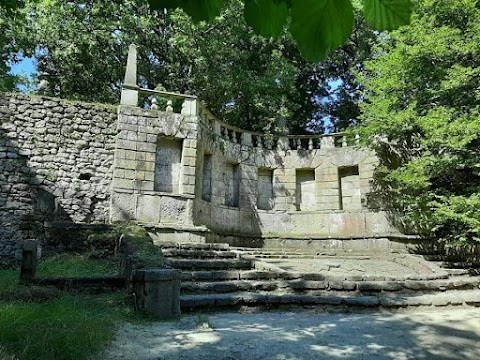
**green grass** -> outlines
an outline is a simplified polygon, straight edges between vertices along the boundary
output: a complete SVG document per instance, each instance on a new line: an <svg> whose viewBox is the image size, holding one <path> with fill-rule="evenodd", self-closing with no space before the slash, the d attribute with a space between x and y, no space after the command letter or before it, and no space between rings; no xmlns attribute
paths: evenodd
<svg viewBox="0 0 480 360"><path fill-rule="evenodd" d="M50 360L87 359L103 349L114 336L114 324L118 321L136 319L126 291L92 296L69 294L50 287L27 286L19 284L19 270L0 270L0 360ZM39 264L37 274L41 277L89 277L111 275L116 271L117 259L91 259L88 254L61 254L44 260Z"/></svg>
<svg viewBox="0 0 480 360"><path fill-rule="evenodd" d="M13 270L0 270L0 293L17 290L17 289L19 285L19 271Z"/></svg>
<svg viewBox="0 0 480 360"><path fill-rule="evenodd" d="M50 287L26 286L19 283L19 270L0 270L0 360L80 360L95 359L99 357L99 353L113 338L116 323L120 321L148 321L153 319L146 317L138 317L134 310L133 303L125 291L92 296L69 294ZM37 268L37 277L92 277L117 275L119 260L115 257L93 258L99 253L92 250L90 253L79 254L67 253L56 255L41 261ZM117 238L122 234L125 241L135 247L137 260L146 266L163 264L164 260L160 249L155 246L145 230L137 226L129 224L118 224L112 234L104 234Z"/></svg>
<svg viewBox="0 0 480 360"><path fill-rule="evenodd" d="M65 295L59 298L41 303L24 302L0 303L0 343L3 348L4 356L15 356L22 360L54 360L85 359L100 351L110 342L114 335L114 323L122 319L133 318L132 307L125 302L125 292L92 297Z"/></svg>
<svg viewBox="0 0 480 360"><path fill-rule="evenodd" d="M118 260L114 257L99 259L92 259L89 254L64 253L50 257L39 263L37 270L37 277L88 277L111 276L115 275L118 269Z"/></svg>

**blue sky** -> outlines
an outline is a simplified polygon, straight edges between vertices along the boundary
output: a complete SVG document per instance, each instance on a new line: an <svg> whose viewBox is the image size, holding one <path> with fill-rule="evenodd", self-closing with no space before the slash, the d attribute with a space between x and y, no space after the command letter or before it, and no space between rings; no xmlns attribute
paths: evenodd
<svg viewBox="0 0 480 360"><path fill-rule="evenodd" d="M36 72L36 65L33 59L28 57L23 57L21 61L18 63L12 65L11 68L11 73L14 74L20 74L23 72L28 75L30 75L35 72Z"/></svg>
<svg viewBox="0 0 480 360"><path fill-rule="evenodd" d="M32 74L36 73L37 71L36 65L34 59L27 57L22 57L20 62L12 64L11 65L11 70L10 72L15 75L24 75L31 79L32 78ZM26 86L21 85L17 87L20 92L25 92L28 90Z"/></svg>

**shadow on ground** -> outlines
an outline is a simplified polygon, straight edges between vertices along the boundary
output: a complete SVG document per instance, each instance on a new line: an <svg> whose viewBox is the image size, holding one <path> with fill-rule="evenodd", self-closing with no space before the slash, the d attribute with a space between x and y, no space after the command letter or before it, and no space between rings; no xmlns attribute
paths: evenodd
<svg viewBox="0 0 480 360"><path fill-rule="evenodd" d="M232 313L212 314L202 314L185 317L178 323L161 323L140 326L128 325L120 328L116 341L107 352L106 359L124 359L155 360L192 359L225 360L282 359L286 360L301 359L416 359L423 360L480 359L480 309L446 309L433 312L424 312L373 314L316 314L310 311L253 313L247 314Z"/></svg>

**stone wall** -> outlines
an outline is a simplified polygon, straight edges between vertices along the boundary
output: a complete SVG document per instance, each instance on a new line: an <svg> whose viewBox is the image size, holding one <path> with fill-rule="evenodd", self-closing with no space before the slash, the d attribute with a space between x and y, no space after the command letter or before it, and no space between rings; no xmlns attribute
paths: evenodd
<svg viewBox="0 0 480 360"><path fill-rule="evenodd" d="M119 107L119 134L116 146L112 195L111 221L137 221L149 227L157 240L204 241L211 239L222 239L215 236L239 236L257 238L377 238L399 233L389 222L384 212L371 209L366 205L377 157L372 151L347 144L347 140L333 136L314 137L272 136L245 131L220 122L209 114L196 99L186 97L181 113L174 113L171 107L165 109L143 109L131 105Z"/></svg>
<svg viewBox="0 0 480 360"><path fill-rule="evenodd" d="M195 225L206 227L217 234L272 238L361 238L386 236L400 233L389 222L384 212L373 210L367 206L368 195L371 190L370 184L377 159L372 151L340 143L336 147L334 137L324 136L322 143L308 147L308 142L302 149L284 148L292 139L279 137L273 140L274 144L265 144L268 140L262 139L263 146L257 146L245 139L245 134L238 136L219 128L226 124L212 124L201 120L197 152L198 170L204 169L203 158L213 158L211 169L213 175L211 179L212 195L209 201L196 196L194 217ZM238 168L239 200L237 205L228 200L232 185L225 174L231 173L232 163ZM196 192L201 193L204 174L199 171L199 180Z"/></svg>
<svg viewBox="0 0 480 360"><path fill-rule="evenodd" d="M371 209L366 202L377 157L370 150L358 148L335 136L301 137L282 135L268 136L235 128L221 122L210 115L193 96L185 96L181 113L175 113L170 105L166 110L140 108L132 104L113 107L14 94L0 94L0 265L11 261L24 239L45 240L45 223L100 223L120 221L136 221L148 227L157 240L190 241L220 240L232 237L263 239L315 239L378 238L400 233L389 222L384 212Z"/></svg>
<svg viewBox="0 0 480 360"><path fill-rule="evenodd" d="M111 181L117 118L115 107L80 103L40 97L34 97L16 94L0 94L0 224L0 265L11 261L22 240L31 238L42 239L44 221L61 221L87 223L102 223L108 220Z"/></svg>
<svg viewBox="0 0 480 360"><path fill-rule="evenodd" d="M112 193L111 221L123 221L136 220L145 224L169 226L193 226L193 201L195 197L196 170L197 123L195 118L171 112L161 112L142 109L126 106L120 106L118 114L118 127L119 131L115 154L115 166ZM202 190L198 192L200 198Z"/></svg>

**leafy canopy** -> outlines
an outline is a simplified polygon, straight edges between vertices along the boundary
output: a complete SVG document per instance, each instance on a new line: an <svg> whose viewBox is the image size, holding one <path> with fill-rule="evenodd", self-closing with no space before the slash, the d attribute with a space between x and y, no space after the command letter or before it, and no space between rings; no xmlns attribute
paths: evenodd
<svg viewBox="0 0 480 360"><path fill-rule="evenodd" d="M291 33L296 42L301 53L309 61L319 61L325 59L328 53L345 43L353 31L354 19L354 7L359 0L244 0L245 5L244 12L245 20L254 30L257 34L268 37L278 37L289 23ZM364 16L368 24L375 30L392 30L409 23L413 5L411 0L363 0L361 6L363 6ZM148 0L152 9L181 8L197 23L201 21L210 21L219 16L226 0Z"/></svg>
<svg viewBox="0 0 480 360"><path fill-rule="evenodd" d="M390 34L376 50L377 58L366 63L366 73L360 80L366 88L360 132L369 145L374 147L381 158L382 165L377 171L379 190L393 210L404 214L405 225L411 226L418 232L454 243L478 243L480 236L480 91L478 86L480 79L480 2L476 0L421 0L417 15L413 15L411 25Z"/></svg>
<svg viewBox="0 0 480 360"><path fill-rule="evenodd" d="M275 40L256 35L239 14L243 12L245 4L239 0L227 0L220 16L209 23L203 22L195 24L184 11L151 11L146 0L126 0L120 5L109 0L92 0L84 3L65 0L27 0L24 11L26 18L25 24L16 31L17 42L21 43L27 54L36 60L39 78L43 83L41 91L47 95L86 101L117 103L124 74L128 47L132 42L139 45L138 73L140 86L148 88L160 87L167 90L198 95L212 113L231 124L260 131L268 130L278 117L284 117L291 132L302 133L305 129L323 132L325 116L330 118L333 127L341 128L358 114L358 84L349 68L358 68L362 60L370 55L371 43L375 36L360 16L355 17L356 23L353 36L323 63L309 63L302 58L289 34L284 34ZM342 83L334 90L330 89L331 79L339 79Z"/></svg>

